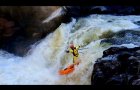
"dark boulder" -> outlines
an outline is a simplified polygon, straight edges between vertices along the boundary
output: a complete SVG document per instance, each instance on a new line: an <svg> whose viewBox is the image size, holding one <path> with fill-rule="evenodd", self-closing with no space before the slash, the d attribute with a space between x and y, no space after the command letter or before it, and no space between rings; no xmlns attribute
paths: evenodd
<svg viewBox="0 0 140 90"><path fill-rule="evenodd" d="M27 53L30 48L31 45L44 38L50 33L54 31L66 18L64 14L64 13L51 19L49 22L43 23L43 19L44 20L52 15L51 14L61 7L59 6L0 6L0 43L0 48L16 55L23 56ZM62 12L57 12L60 13ZM63 12L63 9L62 10Z"/></svg>
<svg viewBox="0 0 140 90"><path fill-rule="evenodd" d="M127 44L134 43L132 44L140 46L140 42L139 44L140 40L140 32L139 31L131 30L123 30L121 31L120 31L114 34L112 37L108 38L104 38L101 42L101 44L105 43L109 43L113 45L118 45Z"/></svg>
<svg viewBox="0 0 140 90"><path fill-rule="evenodd" d="M106 14L121 15L138 15L140 14L139 9L140 11L140 7L138 6L65 6L65 9L67 13L67 16L71 17L75 17L75 18L87 16L91 14Z"/></svg>
<svg viewBox="0 0 140 90"><path fill-rule="evenodd" d="M140 54L138 54L140 49L140 47L131 48L121 47L111 47L103 52L103 54L102 58L97 59L93 67L93 70L91 80L91 84L94 85L139 85L140 83L140 76L139 78L140 70L140 66L139 68L140 62Z"/></svg>

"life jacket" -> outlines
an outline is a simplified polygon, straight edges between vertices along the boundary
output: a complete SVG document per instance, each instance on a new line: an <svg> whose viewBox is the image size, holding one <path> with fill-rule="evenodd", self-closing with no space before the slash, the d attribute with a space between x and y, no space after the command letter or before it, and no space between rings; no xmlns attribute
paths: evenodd
<svg viewBox="0 0 140 90"><path fill-rule="evenodd" d="M75 48L71 50L73 50L73 55L77 57L78 57L79 54L77 49Z"/></svg>

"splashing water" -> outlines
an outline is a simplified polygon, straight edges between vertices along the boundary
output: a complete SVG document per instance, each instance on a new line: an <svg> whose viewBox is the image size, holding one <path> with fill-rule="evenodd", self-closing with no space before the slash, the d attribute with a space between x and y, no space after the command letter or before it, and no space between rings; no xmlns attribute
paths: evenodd
<svg viewBox="0 0 140 90"><path fill-rule="evenodd" d="M51 14L48 18L43 21L43 23L44 23L48 22L56 17L57 17L64 14L65 13L62 8L63 7L59 8Z"/></svg>
<svg viewBox="0 0 140 90"><path fill-rule="evenodd" d="M83 18L77 19L79 20L74 19L68 24L62 23L55 31L55 32L49 34L45 39L41 40L39 44L34 44L32 48L28 54L24 57L18 57L1 50L0 51L0 84L31 84L36 85L40 84L51 85L90 85L91 83L90 81L93 68L93 65L95 61L96 60L102 56L102 52L106 49L112 46L111 45L103 46L100 43L101 40L100 37L104 32L111 30L112 32L116 32L121 30L132 29L138 28L140 27L132 22L140 21L140 16L123 16L101 15L90 15L90 16ZM64 52L67 48L70 42L72 42L76 45L80 45L81 47L79 51L80 52L79 60L80 58L81 62L75 69L74 72L68 75L60 76L57 71L63 68L72 63L72 54L68 54ZM132 43L125 46L129 46L133 47Z"/></svg>

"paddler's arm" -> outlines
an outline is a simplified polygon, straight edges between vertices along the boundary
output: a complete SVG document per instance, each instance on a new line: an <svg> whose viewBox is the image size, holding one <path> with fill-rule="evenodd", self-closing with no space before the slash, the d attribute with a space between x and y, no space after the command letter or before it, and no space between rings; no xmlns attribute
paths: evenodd
<svg viewBox="0 0 140 90"><path fill-rule="evenodd" d="M78 50L80 47L81 46L77 46L76 49Z"/></svg>

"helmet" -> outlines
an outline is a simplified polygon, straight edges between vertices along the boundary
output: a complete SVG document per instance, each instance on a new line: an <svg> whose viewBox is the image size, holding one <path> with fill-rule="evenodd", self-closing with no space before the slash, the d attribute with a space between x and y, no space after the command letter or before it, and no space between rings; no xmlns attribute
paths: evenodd
<svg viewBox="0 0 140 90"><path fill-rule="evenodd" d="M70 48L73 49L74 49L74 45L72 44L70 44Z"/></svg>

